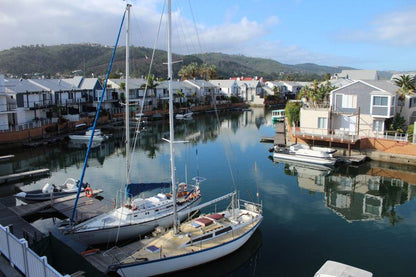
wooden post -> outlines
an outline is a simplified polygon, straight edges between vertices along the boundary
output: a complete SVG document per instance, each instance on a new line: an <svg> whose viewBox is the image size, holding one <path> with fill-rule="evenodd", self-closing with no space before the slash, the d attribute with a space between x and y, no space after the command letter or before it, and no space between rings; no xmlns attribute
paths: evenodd
<svg viewBox="0 0 416 277"><path fill-rule="evenodd" d="M348 156L351 156L351 144L349 141L348 146Z"/></svg>

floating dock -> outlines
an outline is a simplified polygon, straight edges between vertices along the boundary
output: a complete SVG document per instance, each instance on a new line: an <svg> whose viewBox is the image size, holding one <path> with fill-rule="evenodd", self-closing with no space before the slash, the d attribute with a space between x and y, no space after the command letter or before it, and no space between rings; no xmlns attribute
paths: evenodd
<svg viewBox="0 0 416 277"><path fill-rule="evenodd" d="M0 156L0 162L3 162L8 161L14 158L14 155L7 155L5 156Z"/></svg>
<svg viewBox="0 0 416 277"><path fill-rule="evenodd" d="M28 171L24 172L11 174L2 176L0 176L0 184L10 182L17 181L22 179L31 178L39 176L48 175L50 171L49 169L38 169L36 170Z"/></svg>

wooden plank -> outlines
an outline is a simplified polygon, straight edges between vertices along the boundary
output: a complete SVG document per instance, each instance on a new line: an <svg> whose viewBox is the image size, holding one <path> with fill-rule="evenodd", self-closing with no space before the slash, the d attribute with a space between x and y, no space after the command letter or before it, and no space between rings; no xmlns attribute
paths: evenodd
<svg viewBox="0 0 416 277"><path fill-rule="evenodd" d="M13 156L15 155L8 155L4 156L0 156L0 162L8 161L9 160L15 157Z"/></svg>
<svg viewBox="0 0 416 277"><path fill-rule="evenodd" d="M16 237L21 238L25 238L33 241L41 239L45 235L19 216L12 211L12 210L0 203L0 223L4 226L13 225L13 233ZM28 234L31 238L27 238Z"/></svg>
<svg viewBox="0 0 416 277"><path fill-rule="evenodd" d="M49 169L39 169L37 170L27 171L25 172L17 173L1 176L0 177L0 183L4 183L12 181L21 180L19 179L29 178L37 176L41 176L44 175L49 174Z"/></svg>

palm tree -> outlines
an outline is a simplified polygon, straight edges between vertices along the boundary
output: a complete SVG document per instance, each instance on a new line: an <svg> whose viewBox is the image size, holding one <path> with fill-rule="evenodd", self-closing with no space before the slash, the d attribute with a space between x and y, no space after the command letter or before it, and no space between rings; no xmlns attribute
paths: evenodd
<svg viewBox="0 0 416 277"><path fill-rule="evenodd" d="M412 76L408 75L403 74L398 77L393 78L394 81L396 85L400 87L397 91L399 100L403 101L404 100L406 95L409 95L415 91L416 87L416 80L415 76L411 77ZM400 109L399 114L401 114L403 109L404 103L404 102L401 103L397 105L400 105Z"/></svg>
<svg viewBox="0 0 416 277"><path fill-rule="evenodd" d="M415 91L416 89L416 80L415 76L411 77L410 75L406 75L404 74L394 78L393 79L396 85L400 87L400 88L397 92L399 93L399 97L402 101L404 99L405 95L407 95Z"/></svg>

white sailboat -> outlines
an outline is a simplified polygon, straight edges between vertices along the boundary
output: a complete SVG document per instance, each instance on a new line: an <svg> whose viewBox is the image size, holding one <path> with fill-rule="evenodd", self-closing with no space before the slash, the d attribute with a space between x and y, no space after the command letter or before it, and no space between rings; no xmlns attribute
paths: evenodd
<svg viewBox="0 0 416 277"><path fill-rule="evenodd" d="M204 179L200 177L193 178L195 184L191 185L183 183L179 184L178 191L172 191L172 194L166 193L167 194L160 193L154 196L146 198L139 198L135 196L142 192L144 188L171 187L171 183L142 183L132 184L129 177L130 171L130 131L129 124L130 120L129 101L129 60L130 28L130 9L131 5L127 4L126 8L127 16L126 41L126 81L125 88L127 93L125 94L126 100L125 125L126 133L126 184L126 193L129 197L125 204L108 212L95 217L68 228L63 229L64 233L76 239L89 245L119 241L137 237L150 232L159 226L166 227L170 227L173 222L174 209L177 216L178 220L183 220L195 209L191 209L201 202L201 197L199 186ZM173 124L171 130L173 133Z"/></svg>
<svg viewBox="0 0 416 277"><path fill-rule="evenodd" d="M142 247L117 263L109 266L109 271L115 271L121 276L147 276L163 274L189 268L221 258L233 252L239 248L251 237L262 221L262 205L237 199L235 192L211 201L212 204L232 196L231 204L223 211L201 215L197 218L178 224L178 210L174 209L175 214L172 229L158 236ZM168 0L168 78L172 81L171 30L171 0ZM173 150L174 135L171 129L170 136L171 166L171 176L172 184L175 184L175 178ZM172 113L173 109L172 90L169 88L169 97L170 123L173 127L173 120ZM197 208L211 204L206 203ZM173 185L172 191L175 192L175 185ZM172 193L174 198L176 194Z"/></svg>

